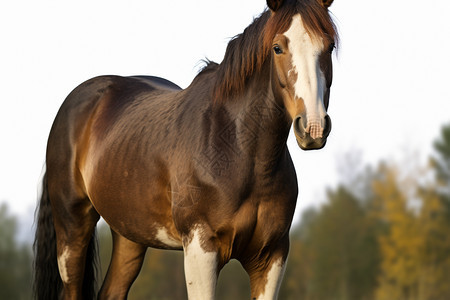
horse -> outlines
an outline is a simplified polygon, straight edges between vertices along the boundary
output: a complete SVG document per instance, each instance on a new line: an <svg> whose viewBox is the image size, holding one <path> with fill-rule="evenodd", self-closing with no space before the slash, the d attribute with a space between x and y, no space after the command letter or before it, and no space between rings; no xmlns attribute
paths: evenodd
<svg viewBox="0 0 450 300"><path fill-rule="evenodd" d="M240 34L229 41L223 61L219 64L208 61L185 90L163 78L148 76L101 76L83 82L67 96L56 116L48 137L45 171L36 215L37 225L34 246L34 294L36 299L125 299L140 270L148 247L184 251L185 280L189 299L214 299L218 273L230 259L237 259L249 275L252 299L276 299L284 272L289 249L289 232L296 204L298 191L296 172L286 143L291 126L300 149L308 150L324 148L331 129L331 120L327 113L332 79L332 53L338 40L337 31L329 12L333 0L266 0L267 8ZM113 239L113 251L111 261L101 288L95 291L96 224L101 216L110 227Z"/></svg>

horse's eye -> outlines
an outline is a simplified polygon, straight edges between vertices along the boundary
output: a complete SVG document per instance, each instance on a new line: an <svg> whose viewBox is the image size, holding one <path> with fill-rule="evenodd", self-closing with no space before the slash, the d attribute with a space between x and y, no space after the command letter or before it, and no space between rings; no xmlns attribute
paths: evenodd
<svg viewBox="0 0 450 300"><path fill-rule="evenodd" d="M276 54L279 55L283 53L283 51L279 45L274 45L273 49Z"/></svg>
<svg viewBox="0 0 450 300"><path fill-rule="evenodd" d="M329 49L328 48L329 53L332 53L336 47L335 43L334 42L330 44Z"/></svg>

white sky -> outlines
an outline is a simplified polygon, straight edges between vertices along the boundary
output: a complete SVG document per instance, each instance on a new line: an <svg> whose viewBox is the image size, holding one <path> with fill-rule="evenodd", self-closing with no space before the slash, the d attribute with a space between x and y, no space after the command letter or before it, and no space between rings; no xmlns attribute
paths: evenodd
<svg viewBox="0 0 450 300"><path fill-rule="evenodd" d="M38 182L44 161L46 142L51 125L59 106L70 91L81 82L94 76L107 74L128 75L154 75L164 77L186 88L197 72L200 60L206 57L217 62L221 61L229 38L241 32L265 7L265 0L129 1L49 1L16 0L1 2L0 8L0 202L8 202L13 212L30 218L36 202ZM297 214L306 207L321 202L326 186L335 185L342 167L344 154L355 151L363 156L356 162L372 163L381 159L394 158L398 160L417 152L423 160L430 152L432 140L439 134L440 127L450 121L450 56L450 2L442 0L377 1L336 0L331 9L335 17L341 36L341 48L334 65L335 71L329 110L333 123L333 129L327 145L322 151L302 152L291 138L288 143L296 166L300 189Z"/></svg>

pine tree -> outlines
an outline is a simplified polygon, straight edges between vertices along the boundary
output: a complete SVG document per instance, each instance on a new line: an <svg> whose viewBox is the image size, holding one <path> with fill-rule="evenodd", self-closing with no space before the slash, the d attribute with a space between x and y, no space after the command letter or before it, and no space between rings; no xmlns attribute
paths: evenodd
<svg viewBox="0 0 450 300"><path fill-rule="evenodd" d="M422 251L422 272L420 288L420 299L432 299L441 300L450 299L450 285L449 281L450 275L450 124L442 128L441 137L434 142L434 148L435 152L431 160L431 165L435 175L434 180L422 186L419 190L418 195L422 202L422 206L420 218L422 226L421 228L424 239L424 245Z"/></svg>
<svg viewBox="0 0 450 300"><path fill-rule="evenodd" d="M0 206L0 299L31 299L31 262L32 258L31 250L31 246L19 243L16 238L17 236L18 225L17 218L9 214L8 207L4 204Z"/></svg>
<svg viewBox="0 0 450 300"><path fill-rule="evenodd" d="M329 202L324 206L310 226L309 233L306 238L304 244L306 254L311 260L309 277L307 285L307 299L330 299L345 300L370 299L375 287L378 261L378 249L372 225L361 205L360 201L344 187L340 186L335 190L329 191L328 196Z"/></svg>
<svg viewBox="0 0 450 300"><path fill-rule="evenodd" d="M439 193L445 203L446 203L448 211L450 211L450 196L450 124L443 127L441 131L441 137L434 142L434 147L435 153L431 159L431 164L435 171L437 184L439 185ZM450 212L449 213L450 218Z"/></svg>

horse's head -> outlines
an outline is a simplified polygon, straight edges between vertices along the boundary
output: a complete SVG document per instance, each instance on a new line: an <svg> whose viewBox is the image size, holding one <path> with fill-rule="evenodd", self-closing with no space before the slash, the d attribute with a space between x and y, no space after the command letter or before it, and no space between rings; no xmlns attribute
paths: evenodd
<svg viewBox="0 0 450 300"><path fill-rule="evenodd" d="M272 11L272 26L278 31L268 36L272 39L272 84L275 96L282 98L287 111L292 119L295 135L299 146L304 150L319 149L323 147L331 130L331 120L327 113L332 77L332 55L337 36L334 26L328 13L328 7L334 1L318 0L303 1L289 0L267 0L267 4Z"/></svg>

